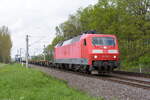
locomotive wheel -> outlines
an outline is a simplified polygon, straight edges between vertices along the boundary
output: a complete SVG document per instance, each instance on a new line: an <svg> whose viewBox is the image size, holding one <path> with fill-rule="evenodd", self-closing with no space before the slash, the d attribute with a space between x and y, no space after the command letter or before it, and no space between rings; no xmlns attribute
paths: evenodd
<svg viewBox="0 0 150 100"><path fill-rule="evenodd" d="M86 72L87 74L91 74L91 71L87 70Z"/></svg>

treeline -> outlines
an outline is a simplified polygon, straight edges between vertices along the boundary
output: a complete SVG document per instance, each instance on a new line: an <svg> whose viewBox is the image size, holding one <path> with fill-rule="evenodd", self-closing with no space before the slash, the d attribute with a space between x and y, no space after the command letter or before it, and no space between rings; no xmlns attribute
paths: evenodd
<svg viewBox="0 0 150 100"><path fill-rule="evenodd" d="M11 50L12 44L11 39L8 28L9 27L3 26L1 27L0 28L0 62L7 63L9 63L11 59Z"/></svg>
<svg viewBox="0 0 150 100"><path fill-rule="evenodd" d="M145 66L150 66L150 14L150 0L99 0L97 4L93 5L91 5L83 9L82 8L78 10L75 14L69 16L68 20L56 27L56 36L51 45L49 46L48 47L49 51L51 51L55 45L59 42L67 39L73 36L80 34L85 31L90 30L95 30L100 33L105 34L114 34L118 37L120 50L121 54L121 58L122 66L126 66L123 68L127 68L127 66L131 67L131 66L135 67L139 65L139 63ZM146 61L144 60L142 59L146 59Z"/></svg>

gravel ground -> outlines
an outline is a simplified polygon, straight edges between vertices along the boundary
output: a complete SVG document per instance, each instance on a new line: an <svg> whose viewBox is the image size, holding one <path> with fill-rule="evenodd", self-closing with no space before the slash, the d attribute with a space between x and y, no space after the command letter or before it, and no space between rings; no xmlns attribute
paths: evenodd
<svg viewBox="0 0 150 100"><path fill-rule="evenodd" d="M143 89L130 86L121 84L108 81L106 81L94 78L91 78L84 76L74 74L65 72L64 71L60 71L53 69L42 67L37 66L33 66L31 67L37 68L50 75L59 79L67 81L68 85L79 90L81 90L87 92L89 95L98 97L100 96L106 99L107 100L150 100L150 92L149 90L145 90Z"/></svg>

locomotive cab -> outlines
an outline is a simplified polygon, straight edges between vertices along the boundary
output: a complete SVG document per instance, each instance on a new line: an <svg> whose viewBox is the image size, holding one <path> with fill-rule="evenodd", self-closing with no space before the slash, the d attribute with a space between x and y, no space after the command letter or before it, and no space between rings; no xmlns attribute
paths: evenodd
<svg viewBox="0 0 150 100"><path fill-rule="evenodd" d="M111 72L113 69L118 67L119 65L119 57L118 42L115 36L114 35L110 35L94 34L95 35L91 34L90 36L90 34L84 39L83 44L84 45L82 49L83 49L83 56L88 58L88 62L91 66L90 70L98 70L100 72ZM86 40L86 44L85 46L85 42Z"/></svg>

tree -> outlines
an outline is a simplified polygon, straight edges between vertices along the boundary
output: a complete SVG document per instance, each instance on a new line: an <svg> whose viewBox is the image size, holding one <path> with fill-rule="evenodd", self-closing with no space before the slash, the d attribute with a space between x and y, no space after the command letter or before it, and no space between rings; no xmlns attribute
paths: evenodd
<svg viewBox="0 0 150 100"><path fill-rule="evenodd" d="M11 54L11 50L12 44L9 32L8 27L4 26L3 25L0 29L0 62L2 62L6 63L10 62L11 58L10 56Z"/></svg>

